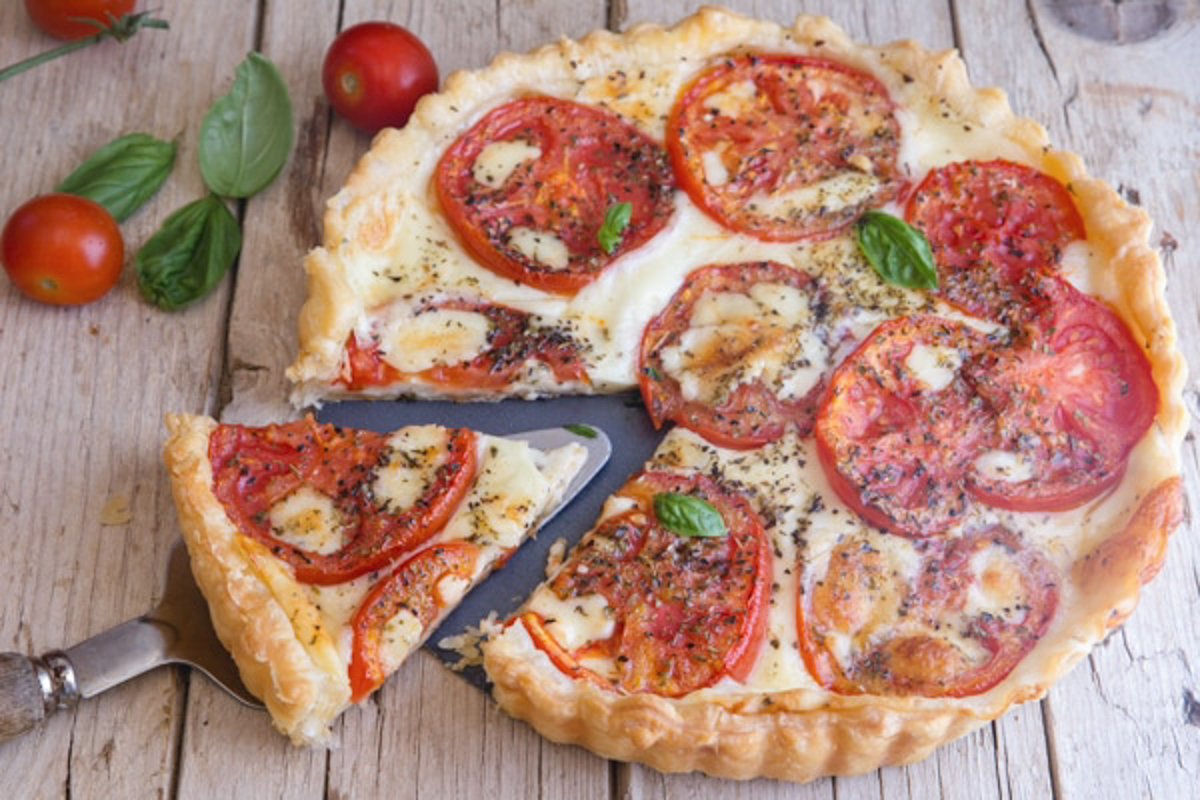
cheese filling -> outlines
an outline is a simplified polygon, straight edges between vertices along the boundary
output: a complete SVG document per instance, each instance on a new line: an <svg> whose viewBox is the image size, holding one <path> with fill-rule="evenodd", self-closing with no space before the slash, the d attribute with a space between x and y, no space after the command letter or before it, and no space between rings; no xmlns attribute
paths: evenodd
<svg viewBox="0 0 1200 800"><path fill-rule="evenodd" d="M301 487L273 506L268 512L268 521L273 534L282 541L306 551L326 554L338 551L344 544L343 521L331 498L309 487Z"/></svg>
<svg viewBox="0 0 1200 800"><path fill-rule="evenodd" d="M472 175L476 181L490 188L500 188L516 170L524 163L535 160L541 156L542 152L540 148L523 140L518 139L492 142L485 146L477 156L472 166Z"/></svg>
<svg viewBox="0 0 1200 800"><path fill-rule="evenodd" d="M507 245L515 250L529 260L552 269L561 270L566 268L569 264L570 253L566 243L559 238L547 232L527 227L514 227L507 232Z"/></svg>
<svg viewBox="0 0 1200 800"><path fill-rule="evenodd" d="M408 316L399 317L388 324L383 333L381 343L382 359L401 372L417 373L439 366L453 365L470 361L488 349L492 325L486 316L476 312L453 309L435 309Z"/></svg>

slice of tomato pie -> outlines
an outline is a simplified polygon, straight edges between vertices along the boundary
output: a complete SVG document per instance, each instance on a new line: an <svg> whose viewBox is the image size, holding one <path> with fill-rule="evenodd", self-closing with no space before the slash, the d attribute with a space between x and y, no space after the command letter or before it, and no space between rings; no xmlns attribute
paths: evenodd
<svg viewBox="0 0 1200 800"><path fill-rule="evenodd" d="M204 417L168 414L165 455L182 529L196 579L210 606L217 634L233 655L246 686L264 701L276 726L298 744L325 742L331 722L351 703L363 700L414 651L468 590L504 561L557 503L586 456L582 446L572 443L544 453L519 440L494 437L461 428L418 425L383 434L316 423L312 418L262 427L221 424Z"/></svg>

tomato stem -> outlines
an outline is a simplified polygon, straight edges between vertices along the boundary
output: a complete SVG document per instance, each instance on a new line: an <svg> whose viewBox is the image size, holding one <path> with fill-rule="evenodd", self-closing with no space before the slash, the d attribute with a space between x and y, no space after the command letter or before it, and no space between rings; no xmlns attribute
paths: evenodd
<svg viewBox="0 0 1200 800"><path fill-rule="evenodd" d="M97 33L69 43L0 69L0 82L27 70L49 61L109 38L122 42L132 37L139 30L144 27L165 29L170 27L167 21L151 17L147 11L131 14L124 14L114 19L110 14L108 24L96 22L98 29Z"/></svg>

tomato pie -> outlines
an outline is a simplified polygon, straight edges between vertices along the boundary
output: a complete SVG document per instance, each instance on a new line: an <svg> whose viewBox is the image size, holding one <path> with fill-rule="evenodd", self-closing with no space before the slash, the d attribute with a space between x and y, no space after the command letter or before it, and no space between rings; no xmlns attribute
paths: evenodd
<svg viewBox="0 0 1200 800"><path fill-rule="evenodd" d="M789 28L707 8L673 27L639 26L622 35L600 32L450 77L441 93L424 99L406 128L381 134L327 209L324 245L308 255L309 297L300 317L298 358L289 371L300 405L353 396L490 399L636 390L665 437L646 467L609 498L595 526L483 649L497 702L551 738L666 770L803 780L911 761L1024 701L1036 698L1130 613L1182 515L1183 367L1146 216L1086 172L1077 156L1053 149L1038 124L1014 116L1000 90L971 88L960 58L907 43L857 45L827 19L802 16Z"/></svg>
<svg viewBox="0 0 1200 800"><path fill-rule="evenodd" d="M385 434L318 424L312 418L262 427L220 424L206 417L169 415L165 457L194 575L208 602L219 638L232 653L247 687L264 701L276 726L299 745L326 742L331 722L351 703L363 700L386 679L473 586L509 556L557 502L585 458L578 443L543 452L519 440L494 437L460 428L413 426Z"/></svg>

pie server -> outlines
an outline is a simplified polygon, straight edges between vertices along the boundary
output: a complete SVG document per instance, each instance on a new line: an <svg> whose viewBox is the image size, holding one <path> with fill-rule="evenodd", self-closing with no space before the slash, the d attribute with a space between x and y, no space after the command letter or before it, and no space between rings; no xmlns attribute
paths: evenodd
<svg viewBox="0 0 1200 800"><path fill-rule="evenodd" d="M245 688L233 660L214 632L206 602L195 583L183 540L176 540L171 547L163 596L157 606L148 613L103 632L79 644L32 658L18 653L0 653L0 743L23 735L56 710L73 707L81 698L91 698L101 692L162 665L182 664L198 668L239 701L250 707L262 708L262 703ZM602 431L589 427L549 429L510 434L506 438L523 440L540 449L550 449L574 442L584 445L588 456L556 506L541 520L543 526L572 500L605 465L611 453L611 442Z"/></svg>

